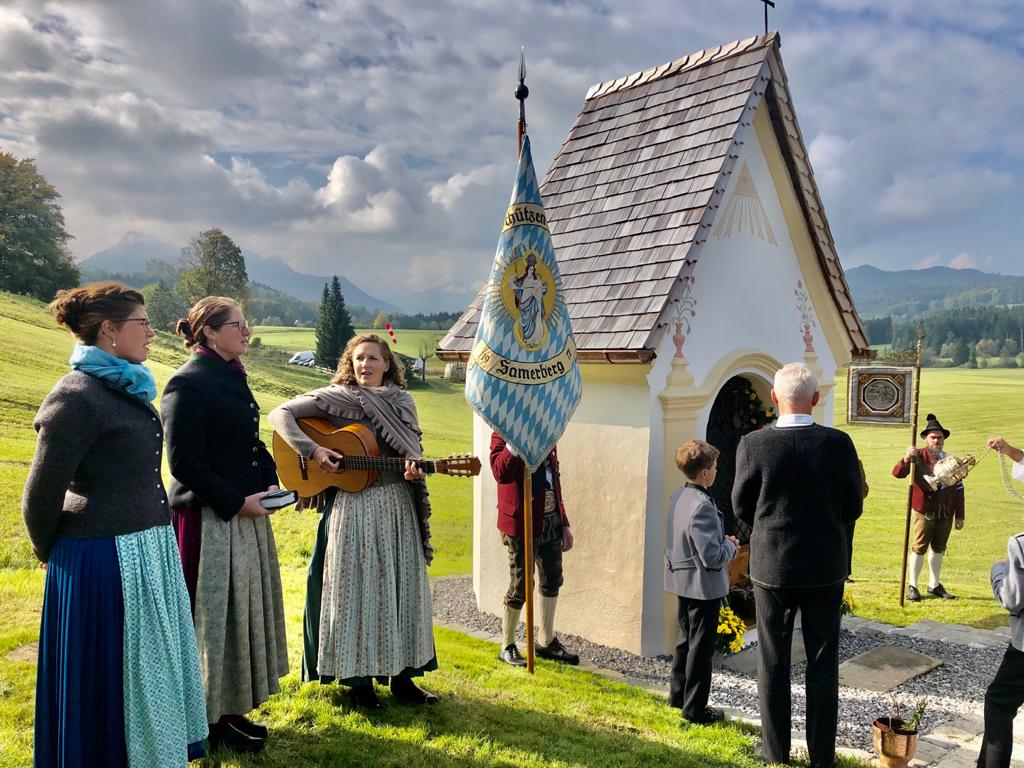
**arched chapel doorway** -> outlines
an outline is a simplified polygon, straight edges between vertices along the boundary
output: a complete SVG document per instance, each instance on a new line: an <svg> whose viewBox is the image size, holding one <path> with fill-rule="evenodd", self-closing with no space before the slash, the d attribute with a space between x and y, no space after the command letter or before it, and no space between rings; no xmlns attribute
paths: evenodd
<svg viewBox="0 0 1024 768"><path fill-rule="evenodd" d="M730 593L730 603L734 611L751 626L755 620L752 593L747 575L749 527L733 515L731 492L736 472L736 452L740 439L745 435L771 422L774 418L769 396L770 384L757 376L733 376L722 386L712 406L706 432L706 441L720 450L717 479L710 491L723 515L726 532L736 536L744 546L729 570L733 587Z"/></svg>

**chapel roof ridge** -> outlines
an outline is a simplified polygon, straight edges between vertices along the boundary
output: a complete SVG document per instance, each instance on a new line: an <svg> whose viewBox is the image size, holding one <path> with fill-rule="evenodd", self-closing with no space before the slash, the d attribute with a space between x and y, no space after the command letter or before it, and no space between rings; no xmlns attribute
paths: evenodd
<svg viewBox="0 0 1024 768"><path fill-rule="evenodd" d="M769 45L781 43L781 37L777 30L768 33L730 42L692 53L672 61L621 77L595 84L588 90L585 100L634 87L674 74L699 67Z"/></svg>

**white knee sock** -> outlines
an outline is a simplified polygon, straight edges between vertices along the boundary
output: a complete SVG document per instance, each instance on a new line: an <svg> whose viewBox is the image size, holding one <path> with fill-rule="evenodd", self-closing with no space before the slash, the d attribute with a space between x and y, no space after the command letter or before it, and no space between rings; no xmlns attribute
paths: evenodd
<svg viewBox="0 0 1024 768"><path fill-rule="evenodd" d="M521 609L506 606L503 618L503 633L504 637L503 648L515 644L517 627L519 620Z"/></svg>
<svg viewBox="0 0 1024 768"><path fill-rule="evenodd" d="M928 553L929 575L929 589L933 589L937 587L941 580L940 578L944 553L937 553L929 549Z"/></svg>
<svg viewBox="0 0 1024 768"><path fill-rule="evenodd" d="M557 602L558 597L551 597L541 596L541 618L539 638L540 644L544 646L550 645L555 636L554 631L554 621Z"/></svg>
<svg viewBox="0 0 1024 768"><path fill-rule="evenodd" d="M918 581L924 565L925 559L923 555L911 551L909 556L910 586L917 587Z"/></svg>

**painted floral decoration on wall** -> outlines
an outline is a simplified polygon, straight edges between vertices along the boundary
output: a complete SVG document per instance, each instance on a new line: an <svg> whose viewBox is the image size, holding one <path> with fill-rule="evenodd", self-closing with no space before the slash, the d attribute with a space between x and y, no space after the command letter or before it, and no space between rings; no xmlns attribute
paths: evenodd
<svg viewBox="0 0 1024 768"><path fill-rule="evenodd" d="M683 358L683 345L691 330L690 320L695 317L697 300L692 295L693 286L695 281L693 277L682 277L684 285L679 298L675 300L674 317L673 323L674 327L674 333L672 339L676 349L674 357Z"/></svg>
<svg viewBox="0 0 1024 768"><path fill-rule="evenodd" d="M796 300L796 305L801 317L800 328L805 346L805 353L810 354L814 354L813 336L810 330L816 326L813 312L813 308L808 294L801 281L798 279L794 293Z"/></svg>

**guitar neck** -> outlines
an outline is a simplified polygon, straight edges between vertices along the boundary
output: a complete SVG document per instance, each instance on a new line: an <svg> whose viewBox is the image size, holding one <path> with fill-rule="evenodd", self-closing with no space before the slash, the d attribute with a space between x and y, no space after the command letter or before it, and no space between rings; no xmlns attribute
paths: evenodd
<svg viewBox="0 0 1024 768"><path fill-rule="evenodd" d="M378 471L387 470L401 472L405 471L405 459L401 457L383 457L355 456L346 454L342 461L342 468L349 470L374 470ZM426 474L433 474L437 471L435 461L422 459L416 463Z"/></svg>

